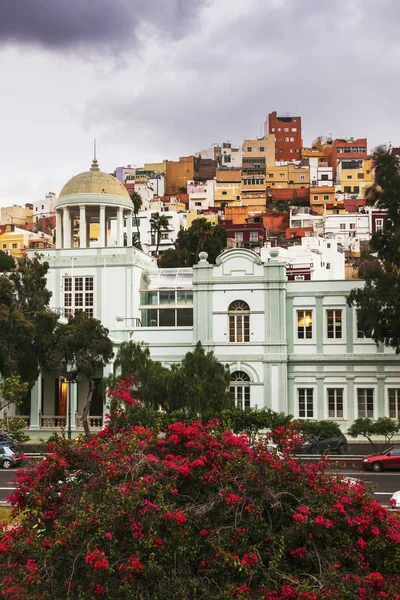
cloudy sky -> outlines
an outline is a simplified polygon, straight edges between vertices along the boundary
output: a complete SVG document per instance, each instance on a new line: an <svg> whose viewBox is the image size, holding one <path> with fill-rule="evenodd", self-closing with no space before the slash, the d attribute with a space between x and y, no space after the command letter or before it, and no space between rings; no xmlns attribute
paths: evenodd
<svg viewBox="0 0 400 600"><path fill-rule="evenodd" d="M380 143L400 144L400 37L400 0L111 0L0 0L0 205L38 200L48 191L59 192L63 184L73 175L89 168L96 137L101 170L110 172L123 163L139 166L146 162L187 155L220 141L242 142L245 137L258 137L268 111L303 116L303 141L306 146L319 135L368 137L369 149Z"/></svg>

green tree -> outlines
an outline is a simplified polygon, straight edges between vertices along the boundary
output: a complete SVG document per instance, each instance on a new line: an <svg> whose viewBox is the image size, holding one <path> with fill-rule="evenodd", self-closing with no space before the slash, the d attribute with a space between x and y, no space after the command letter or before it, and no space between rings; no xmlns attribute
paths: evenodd
<svg viewBox="0 0 400 600"><path fill-rule="evenodd" d="M75 376L79 378L84 377L89 381L89 389L84 409L82 415L82 419L85 435L90 435L90 429L88 419L93 394L95 390L94 376L113 358L113 345L108 336L109 331L97 319L89 318L85 312L78 312L66 323L59 323L55 332L55 344L53 356L53 366L61 365L61 375L67 377L67 365L74 365Z"/></svg>
<svg viewBox="0 0 400 600"><path fill-rule="evenodd" d="M285 427L292 422L293 416L282 413L278 413L268 408L262 409L258 409L246 408L246 410L233 406L222 411L219 415L225 428L232 430L236 434L244 433L248 436L251 442L254 442L260 432L264 432L271 431L280 427Z"/></svg>
<svg viewBox="0 0 400 600"><path fill-rule="evenodd" d="M170 248L163 253L158 260L158 266L161 268L168 268L189 267L193 264L191 255L187 248L180 249L176 249Z"/></svg>
<svg viewBox="0 0 400 600"><path fill-rule="evenodd" d="M25 428L26 424L24 418L13 417L11 418L7 417L5 418L0 418L0 431L6 433L11 439L14 444L22 444L30 440L30 436L26 433Z"/></svg>
<svg viewBox="0 0 400 600"><path fill-rule="evenodd" d="M137 230L137 238L139 245L140 243L140 229L139 225L138 214L141 208L143 203L141 195L136 191L132 189L129 193L133 206L133 210L136 228ZM137 247L140 247L135 244L133 244ZM140 248L141 250L141 245Z"/></svg>
<svg viewBox="0 0 400 600"><path fill-rule="evenodd" d="M15 262L13 258L9 255L4 252L4 251L0 250L0 272L7 272L13 270L15 267Z"/></svg>
<svg viewBox="0 0 400 600"><path fill-rule="evenodd" d="M169 229L169 218L165 215L161 215L156 211L150 219L150 224L151 230L154 234L156 239L156 249L155 253L157 256L161 239L161 235L163 230L168 231Z"/></svg>
<svg viewBox="0 0 400 600"><path fill-rule="evenodd" d="M219 415L221 411L232 406L232 398L229 391L230 375L229 368L218 361L212 351L206 353L200 341L198 342L193 352L187 352L181 364L173 365L171 369L172 373L169 384L169 410L184 410L189 417L196 417L211 418Z"/></svg>
<svg viewBox="0 0 400 600"><path fill-rule="evenodd" d="M387 217L385 221L383 230L377 232L372 235L370 244L372 251L376 253L377 259L375 264L364 271L365 283L364 287L360 289L353 289L348 298L348 303L357 307L358 327L366 332L371 332L372 337L376 343L383 343L394 348L396 353L400 353L400 279L399 275L400 263L400 173L397 157L382 148L378 148L374 155L375 177L375 184L371 186L367 192L368 203L378 208L387 210Z"/></svg>
<svg viewBox="0 0 400 600"><path fill-rule="evenodd" d="M186 230L181 229L178 234L175 244L177 250L187 250L190 256L190 267L197 263L199 252L203 250L208 253L208 262L214 264L217 257L226 246L227 240L227 235L225 230L219 226L213 225L206 219L202 217L193 221L191 227ZM176 265L179 266L187 266L185 265Z"/></svg>
<svg viewBox="0 0 400 600"><path fill-rule="evenodd" d="M369 441L375 453L377 453L379 449L382 451L390 444L392 439L400 430L400 421L395 421L387 417L382 417L374 421L368 418L359 418L355 420L348 430L349 435L354 438L363 437ZM374 436L385 440L383 446L379 448L378 443L374 440Z"/></svg>
<svg viewBox="0 0 400 600"><path fill-rule="evenodd" d="M134 380L134 396L148 408L158 410L160 406L164 409L168 409L168 396L167 387L170 371L159 363L151 359L149 348L142 344L130 341L121 343L117 353L114 365L114 374L108 380L108 386L113 387L120 377L123 378L132 375Z"/></svg>
<svg viewBox="0 0 400 600"><path fill-rule="evenodd" d="M28 383L31 388L38 377L40 371L48 366L51 356L54 338L53 334L57 321L57 316L48 308L51 294L46 287L47 262L41 262L39 256L35 256L31 259L26 257L18 261L18 269L9 272L5 272L0 275L0 372L4 380L18 374L23 382Z"/></svg>
<svg viewBox="0 0 400 600"><path fill-rule="evenodd" d="M5 408L12 404L18 405L22 403L29 389L29 383L21 381L21 377L18 375L13 375L0 380L0 410Z"/></svg>

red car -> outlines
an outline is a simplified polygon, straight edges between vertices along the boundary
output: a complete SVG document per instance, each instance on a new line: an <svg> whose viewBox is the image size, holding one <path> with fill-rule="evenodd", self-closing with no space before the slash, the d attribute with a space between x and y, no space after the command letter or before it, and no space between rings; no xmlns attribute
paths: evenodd
<svg viewBox="0 0 400 600"><path fill-rule="evenodd" d="M396 445L391 447L383 452L379 454L369 455L364 458L362 465L364 470L371 470L375 472L379 472L385 470L392 470L400 469L400 445Z"/></svg>

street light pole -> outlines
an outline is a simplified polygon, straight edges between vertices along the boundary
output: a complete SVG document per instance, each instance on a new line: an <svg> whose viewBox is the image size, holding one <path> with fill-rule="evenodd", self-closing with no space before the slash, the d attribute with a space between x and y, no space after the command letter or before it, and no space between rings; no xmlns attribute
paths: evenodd
<svg viewBox="0 0 400 600"><path fill-rule="evenodd" d="M66 367L66 379L68 383L68 393L67 416L67 436L70 441L72 436L71 419L71 403L72 383L76 383L78 381L75 355L73 355L71 361L67 362Z"/></svg>

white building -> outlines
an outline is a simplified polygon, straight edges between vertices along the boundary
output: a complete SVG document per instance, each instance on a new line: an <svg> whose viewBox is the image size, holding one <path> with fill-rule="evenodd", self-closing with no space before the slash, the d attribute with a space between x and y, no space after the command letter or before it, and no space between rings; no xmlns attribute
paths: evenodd
<svg viewBox="0 0 400 600"><path fill-rule="evenodd" d="M53 216L55 215L55 210L54 205L56 198L56 193L50 192L45 195L44 199L33 202L33 221L38 222L41 218Z"/></svg>
<svg viewBox="0 0 400 600"><path fill-rule="evenodd" d="M342 245L345 251L355 254L359 254L361 249L361 242L370 240L371 234L371 219L369 213L357 213L337 214L328 214L325 218L325 234L333 238Z"/></svg>
<svg viewBox="0 0 400 600"><path fill-rule="evenodd" d="M328 166L327 163L319 163L317 157L309 157L310 179L310 184L312 187L329 186L333 186L333 168Z"/></svg>
<svg viewBox="0 0 400 600"><path fill-rule="evenodd" d="M261 248L260 256L263 262L269 262L272 256L275 260L285 263L288 280L301 281L307 280L324 281L328 281L341 280L345 279L345 257L342 249L334 239L329 239L317 236L301 237L301 244L294 245L287 248L277 247L272 248L270 247Z"/></svg>
<svg viewBox="0 0 400 600"><path fill-rule="evenodd" d="M229 142L225 142L221 144L217 143L195 154L197 158L216 160L220 168L242 168L242 160L243 152L241 146L234 146Z"/></svg>
<svg viewBox="0 0 400 600"><path fill-rule="evenodd" d="M208 263L206 253L201 253L199 264L191 269L158 269L154 259L130 246L124 246L123 223L126 218L129 244L132 231L132 207L128 193L117 180L99 170L95 163L91 170L74 178L64 186L56 203L58 248L43 251L43 259L49 262L48 286L52 293L52 307L67 316L80 309L103 322L117 350L121 342L131 340L148 344L153 358L167 365L180 361L199 341L230 369L232 395L237 406L266 407L302 418L335 420L345 430L355 418L388 416L397 419L400 415L400 367L398 358L392 349L379 346L358 329L355 309L347 306L346 298L353 287L362 287L362 282L338 280L287 281L285 262L280 262L279 250L271 248L265 261L246 248L224 251L213 265ZM41 375L32 391L30 414L26 415L32 435L40 436L66 426L68 414L72 414L72 430L81 431L81 418L88 387L84 380L68 388L55 372ZM111 363L97 376L98 387L93 401L90 418L91 427L101 427L105 410L99 381L113 369ZM89 248L86 233L92 219L100 221L100 248ZM79 220L79 248L71 248L71 220ZM106 222L114 216L117 222L116 245L111 245ZM317 250L327 255L330 241L317 239Z"/></svg>
<svg viewBox="0 0 400 600"><path fill-rule="evenodd" d="M311 208L299 206L300 207L290 207L289 228L306 228L311 227L313 228L313 232L319 235L323 235L324 231L324 217L320 215L315 215L311 214Z"/></svg>
<svg viewBox="0 0 400 600"><path fill-rule="evenodd" d="M216 180L208 180L204 182L187 181L187 192L189 196L189 210L206 211L210 207L214 206L214 199Z"/></svg>

